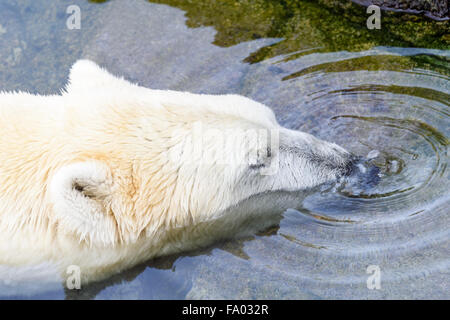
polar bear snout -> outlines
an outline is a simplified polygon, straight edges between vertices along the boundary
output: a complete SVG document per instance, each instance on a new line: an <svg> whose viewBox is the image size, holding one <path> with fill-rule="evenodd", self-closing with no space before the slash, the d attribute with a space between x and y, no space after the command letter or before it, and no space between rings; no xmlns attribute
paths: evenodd
<svg viewBox="0 0 450 320"><path fill-rule="evenodd" d="M280 132L280 145L279 149L280 161L280 184L284 184L288 189L306 189L315 187L321 184L336 181L340 178L352 172L353 162L353 157L351 153L336 144L319 139L307 133L293 130L283 129Z"/></svg>

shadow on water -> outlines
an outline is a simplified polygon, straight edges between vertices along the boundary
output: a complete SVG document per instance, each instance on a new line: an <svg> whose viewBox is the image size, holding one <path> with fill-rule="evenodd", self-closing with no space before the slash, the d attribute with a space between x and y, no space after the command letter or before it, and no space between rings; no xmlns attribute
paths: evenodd
<svg viewBox="0 0 450 320"><path fill-rule="evenodd" d="M188 293L192 288L192 277L190 268L192 266L189 260L198 256L211 256L213 250L222 250L231 254L239 259L249 260L251 258L244 252L244 242L253 240L256 237L250 236L232 241L223 241L208 247L185 253L156 258L115 275L105 280L89 284L85 286L80 290L70 290L65 287L65 299L72 300L99 299L131 299L135 298L148 299L184 299ZM264 237L276 234L279 227L275 226L256 234L256 236ZM133 281L140 282L145 282L145 289L133 285ZM145 272L145 277L140 276Z"/></svg>

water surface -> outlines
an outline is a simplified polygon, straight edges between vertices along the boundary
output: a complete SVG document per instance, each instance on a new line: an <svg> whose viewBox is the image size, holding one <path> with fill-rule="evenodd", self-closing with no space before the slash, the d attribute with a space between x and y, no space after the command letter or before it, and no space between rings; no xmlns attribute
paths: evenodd
<svg viewBox="0 0 450 320"><path fill-rule="evenodd" d="M450 82L448 22L435 22L415 16L385 13L381 30L367 30L365 10L353 4L344 8L329 6L327 1L286 1L279 4L269 1L217 1L205 4L200 1L110 1L100 4L81 2L82 30L68 30L65 26L67 1L7 1L0 3L0 90L25 90L42 93L55 93L64 86L70 65L80 57L91 59L130 80L151 88L181 90L203 93L239 93L266 104L275 111L278 121L286 127L306 131L326 140L335 142L356 154L365 155L374 150L379 154L373 161L381 168L382 180L374 189L362 190L346 187L314 193L306 198L301 209L286 211L279 225L253 237L220 243L201 251L157 259L122 273L104 282L88 286L78 292L55 289L0 295L15 298L183 299L188 298L217 299L315 299L416 298L449 299L450 235L450 179L448 166ZM368 265L377 265L381 271L381 290L368 290L366 282Z"/></svg>

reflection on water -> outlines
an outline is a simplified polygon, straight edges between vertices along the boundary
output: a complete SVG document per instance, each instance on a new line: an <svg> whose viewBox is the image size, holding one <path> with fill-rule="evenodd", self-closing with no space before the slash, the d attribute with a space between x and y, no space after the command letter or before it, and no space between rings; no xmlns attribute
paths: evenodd
<svg viewBox="0 0 450 320"><path fill-rule="evenodd" d="M288 127L309 132L325 140L332 141L361 156L376 155L372 160L381 170L382 180L370 190L356 190L348 186L315 192L306 198L301 209L286 211L280 225L254 237L217 244L203 251L158 259L124 272L106 281L83 288L80 292L62 291L32 295L39 298L204 298L449 298L450 236L450 208L448 160L450 97L448 36L443 31L449 24L388 13L382 31L371 32L365 28L365 12L353 4L343 19L341 9L330 9L324 1L284 1L283 5L268 1L217 1L211 2L157 1L171 6L137 1L110 1L100 4L82 3L86 21L77 36L64 30L65 4L61 1L38 3L30 0L18 6L13 0L0 3L0 22L6 33L0 34L0 56L6 59L1 68L0 89L22 88L34 91L54 92L63 86L70 64L80 57L90 58L119 74L148 87L208 93L240 93L270 106L276 113L279 122ZM368 265L379 265L382 275L381 290L369 290L366 285ZM49 28L58 39L47 40ZM37 26L42 24L47 33L43 33ZM43 40L49 48L38 46ZM50 16L44 22L40 16Z"/></svg>

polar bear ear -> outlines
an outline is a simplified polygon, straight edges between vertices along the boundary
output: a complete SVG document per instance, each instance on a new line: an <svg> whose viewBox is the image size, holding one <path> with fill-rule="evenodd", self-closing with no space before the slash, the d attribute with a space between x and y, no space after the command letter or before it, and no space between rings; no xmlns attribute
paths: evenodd
<svg viewBox="0 0 450 320"><path fill-rule="evenodd" d="M77 60L70 71L68 84L65 89L66 93L81 92L79 91L92 90L102 88L109 88L114 89L114 88L132 85L131 83L122 78L116 77L114 76L104 69L100 67L95 63L89 60Z"/></svg>
<svg viewBox="0 0 450 320"><path fill-rule="evenodd" d="M74 233L79 237L80 241L85 241L91 245L114 245L117 239L117 225L114 217L109 207L109 202L113 182L111 174L107 166L97 161L86 161L88 162L73 163L60 168L55 174L51 180L49 192L54 211L55 218L63 232Z"/></svg>

